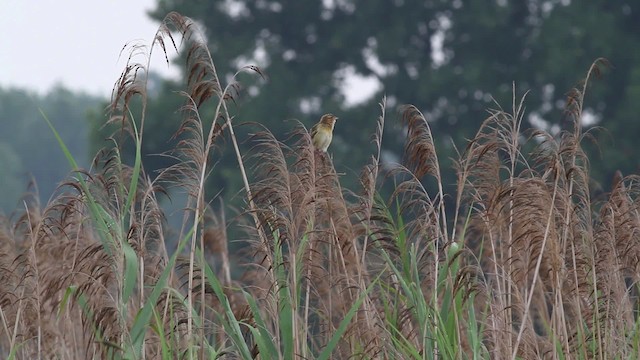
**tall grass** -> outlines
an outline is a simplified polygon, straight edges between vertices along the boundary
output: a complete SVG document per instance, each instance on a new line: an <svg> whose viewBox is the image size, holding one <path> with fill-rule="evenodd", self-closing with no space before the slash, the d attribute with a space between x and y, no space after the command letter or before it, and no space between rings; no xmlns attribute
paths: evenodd
<svg viewBox="0 0 640 360"><path fill-rule="evenodd" d="M8 358L105 358L128 359L176 358L281 359L578 359L639 358L640 346L636 308L640 218L636 202L637 176L620 177L606 200L596 203L591 198L588 161L580 145L585 136L579 124L588 80L602 63L595 62L582 85L571 92L566 107L572 121L572 129L555 136L539 131L523 137L524 98L509 110L493 110L456 161L458 179L454 209L446 209L438 156L428 122L415 105L402 108L400 116L407 131L404 161L389 171L381 167L380 156L387 113L384 98L374 135L377 150L362 171L360 189L343 189L331 157L315 152L307 129L298 123L287 141L278 140L266 127L252 135L250 153L241 153L235 135L236 122L226 106L237 95L238 83L222 84L209 51L191 20L172 12L160 27L151 49L167 50L167 44L186 48L187 78L184 117L175 136L179 143L172 153L179 162L153 179L142 169L140 148L144 138L145 110L135 115L130 105L134 98L146 103L146 65L130 61L114 89L111 123L119 125L114 140L127 133L136 147L135 163L123 164L120 143L97 154L91 170L79 170L61 140L60 144L74 173L45 207L27 195L20 217L4 219L0 233L0 354ZM213 211L204 184L213 167L213 147L230 145L236 154L246 200L245 214L230 221L245 228L250 242L240 267L229 253L225 213ZM170 185L188 193L183 225L173 254L167 250L168 233L158 199ZM386 181L395 181L395 192L386 200L377 190ZM214 108L213 122L199 116L205 105ZM241 69L263 75L256 66Z"/></svg>

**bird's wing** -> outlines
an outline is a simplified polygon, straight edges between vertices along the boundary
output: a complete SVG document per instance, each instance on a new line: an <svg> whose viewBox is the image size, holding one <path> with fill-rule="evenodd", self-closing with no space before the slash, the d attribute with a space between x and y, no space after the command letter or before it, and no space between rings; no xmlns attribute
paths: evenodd
<svg viewBox="0 0 640 360"><path fill-rule="evenodd" d="M316 135L318 131L319 123L317 123L311 128L311 132L310 133L312 138Z"/></svg>

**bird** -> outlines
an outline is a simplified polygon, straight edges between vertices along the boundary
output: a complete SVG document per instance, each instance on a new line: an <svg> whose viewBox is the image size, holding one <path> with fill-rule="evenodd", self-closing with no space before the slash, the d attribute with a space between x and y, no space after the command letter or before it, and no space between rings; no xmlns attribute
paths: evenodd
<svg viewBox="0 0 640 360"><path fill-rule="evenodd" d="M318 123L313 126L311 130L311 136L313 144L315 148L322 152L326 152L332 140L333 134L333 130L337 119L339 119L335 115L328 113L322 116Z"/></svg>

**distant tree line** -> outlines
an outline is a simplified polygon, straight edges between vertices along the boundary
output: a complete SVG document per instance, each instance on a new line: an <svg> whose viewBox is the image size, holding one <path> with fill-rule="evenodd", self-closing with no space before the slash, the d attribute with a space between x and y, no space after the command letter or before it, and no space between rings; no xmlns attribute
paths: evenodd
<svg viewBox="0 0 640 360"><path fill-rule="evenodd" d="M97 114L103 111L100 107L104 100L99 98L80 93L75 93L61 86L56 86L43 96L25 89L13 88L0 88L0 211L8 214L17 208L21 208L20 199L27 191L37 190L40 195L40 200L46 203L52 193L69 173L71 169L53 134L44 120L40 111L51 120L67 146L81 166L88 167L90 163L89 144L89 113ZM32 179L36 187L27 189Z"/></svg>
<svg viewBox="0 0 640 360"><path fill-rule="evenodd" d="M241 78L245 86L234 109L236 120L262 123L283 139L294 124L290 119L298 119L309 127L325 112L334 112L340 117L331 149L337 168L356 181L355 170L367 162L373 148L370 139L379 111L378 103L386 94L388 109L383 161L396 162L402 157L403 128L399 125L397 108L402 104L414 104L425 113L434 131L445 171L453 177L448 157L456 157L454 144L461 152L486 116L488 108L501 107L507 111L527 92L525 128L544 127L556 133L567 125L564 110L566 94L583 79L593 61L603 56L613 65L590 88L585 104L585 127L602 126L607 130L593 132L600 148L585 144L592 153L592 175L606 190L616 169L628 174L638 171L640 146L633 134L640 133L640 122L636 120L640 104L640 53L629 51L640 46L640 3L633 1L496 1L490 5L481 2L400 0L373 2L347 1L195 1L163 0L150 15L160 22L169 11L177 11L194 19L203 25L219 73L232 74L242 65L257 64L268 74L268 80ZM185 102L174 92L182 87L182 82L165 82L149 107L152 134L147 133L146 151L160 154L171 145L167 141L181 114L175 111ZM222 152L209 184L228 197L239 192L237 173L227 170L236 160ZM354 74L379 82L378 91L366 100L356 104L346 103L345 80ZM152 168L162 168L168 160L155 158Z"/></svg>
<svg viewBox="0 0 640 360"><path fill-rule="evenodd" d="M640 132L640 122L636 120L640 105L640 53L629 51L640 46L640 3L633 1L497 1L491 6L474 2L400 0L376 2L340 1L195 1L160 0L150 15L160 22L169 11L177 11L202 23L219 74L232 74L242 65L257 64L268 74L268 80L241 76L244 87L232 108L237 122L255 122L265 125L282 139L295 125L294 118L309 127L325 112L332 112L340 117L330 151L338 168L350 182L357 182L357 169L367 162L373 149L370 138L380 111L377 103L386 95L388 107L383 162L392 163L401 159L404 131L398 120L398 105L412 103L425 113L433 129L445 173L453 177L449 157L456 157L454 143L460 152L488 114L486 108L511 109L515 85L516 102L528 91L525 103L527 128L544 127L555 133L565 126L564 104L567 92L581 81L593 60L604 56L613 65L590 88L585 104L585 127L600 126L607 130L593 132L599 147L589 145L592 177L606 190L615 171L636 173L640 165L640 146L634 135ZM19 89L0 89L0 184L5 192L0 204L4 210L14 207L29 173L40 183L40 193L49 194L70 169L38 112L37 103L56 125L73 152L86 165L114 129L104 127L106 101L58 88L41 97ZM154 79L147 109L147 123L143 145L145 167L148 174L172 164L172 157L160 156L176 144L170 139L177 129L185 99L175 92L182 89L183 82ZM233 204L240 189L234 158L223 146L215 158L217 162L208 184ZM354 74L378 83L377 91L363 102L349 103L345 83ZM205 120L212 110L202 109ZM240 135L252 132L248 127Z"/></svg>

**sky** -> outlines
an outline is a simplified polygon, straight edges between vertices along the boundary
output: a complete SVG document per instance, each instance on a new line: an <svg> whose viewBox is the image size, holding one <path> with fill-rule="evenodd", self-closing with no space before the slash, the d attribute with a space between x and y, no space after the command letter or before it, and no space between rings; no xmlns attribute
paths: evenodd
<svg viewBox="0 0 640 360"><path fill-rule="evenodd" d="M108 96L126 63L128 53L119 56L125 44L137 43L150 44L159 25L145 14L154 7L155 0L118 0L98 1L76 0L0 0L0 13L2 17L0 24L0 87L20 87L44 93L57 84L61 84L75 91L83 91L93 95ZM160 52L156 52L151 64L151 69L165 76L175 76L177 71L168 67Z"/></svg>
<svg viewBox="0 0 640 360"><path fill-rule="evenodd" d="M151 44L159 25L148 17L146 12L154 8L156 0L0 0L0 77L0 88L14 87L25 88L43 94L56 85L63 85L69 89L109 98L114 85L126 64L128 52L121 52L126 44ZM347 104L354 105L369 98L381 85L375 77L364 77L357 74L347 73L341 90L346 97ZM165 77L178 77L178 69L167 65L164 57L158 47L151 61L151 70Z"/></svg>

